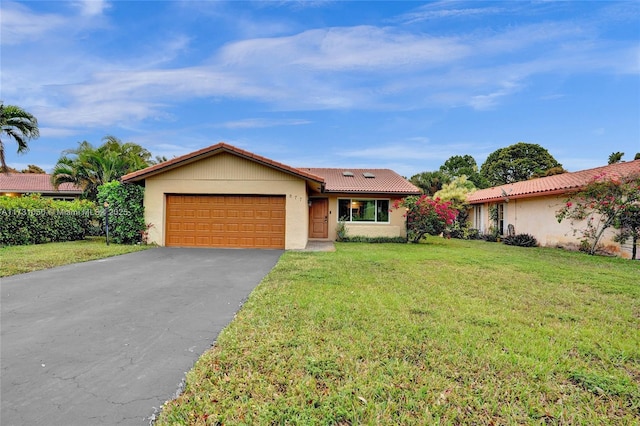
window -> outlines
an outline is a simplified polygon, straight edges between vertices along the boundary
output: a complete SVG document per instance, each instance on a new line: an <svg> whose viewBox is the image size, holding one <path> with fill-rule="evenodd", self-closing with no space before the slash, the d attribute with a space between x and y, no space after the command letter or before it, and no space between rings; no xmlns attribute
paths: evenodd
<svg viewBox="0 0 640 426"><path fill-rule="evenodd" d="M475 205L474 208L474 227L481 232L484 232L483 225L482 209L482 205Z"/></svg>
<svg viewBox="0 0 640 426"><path fill-rule="evenodd" d="M505 204L502 203L497 205L498 211L498 227L499 233L500 235L504 235L505 231Z"/></svg>
<svg viewBox="0 0 640 426"><path fill-rule="evenodd" d="M348 222L380 222L389 223L389 200L357 199L341 199L338 201L339 219Z"/></svg>

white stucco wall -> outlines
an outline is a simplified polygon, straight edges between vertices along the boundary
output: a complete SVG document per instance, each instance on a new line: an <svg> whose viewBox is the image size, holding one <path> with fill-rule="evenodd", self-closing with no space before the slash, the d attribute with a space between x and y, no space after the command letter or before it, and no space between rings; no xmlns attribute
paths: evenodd
<svg viewBox="0 0 640 426"><path fill-rule="evenodd" d="M566 219L559 223L556 218L556 212L561 209L566 201L566 196L544 196L531 198L511 199L505 206L505 234L509 223L514 226L516 234L526 233L534 236L541 246L554 247L560 246L562 247L579 246L582 234L573 230L586 228L585 222L573 222ZM626 258L630 258L631 250L629 245L621 245L612 240L616 232L612 229L608 229L604 234L600 242L606 250ZM487 225L483 232L489 232L489 227L492 222L489 218L488 212L491 204L485 203L482 207L483 222ZM474 210L472 206L470 217L471 223L475 223Z"/></svg>

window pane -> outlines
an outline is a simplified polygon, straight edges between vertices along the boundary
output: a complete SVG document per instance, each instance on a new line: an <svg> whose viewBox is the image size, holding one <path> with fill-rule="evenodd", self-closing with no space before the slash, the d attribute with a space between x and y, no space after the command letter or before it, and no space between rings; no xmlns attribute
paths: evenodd
<svg viewBox="0 0 640 426"><path fill-rule="evenodd" d="M369 221L374 222L376 213L376 204L375 200L353 200L351 208L352 208L352 221Z"/></svg>
<svg viewBox="0 0 640 426"><path fill-rule="evenodd" d="M340 199L339 202L339 210L338 219L341 221L350 221L350 208L351 200Z"/></svg>
<svg viewBox="0 0 640 426"><path fill-rule="evenodd" d="M387 200L377 200L377 207L378 211L377 216L377 221L380 222L388 222L389 220L389 201Z"/></svg>

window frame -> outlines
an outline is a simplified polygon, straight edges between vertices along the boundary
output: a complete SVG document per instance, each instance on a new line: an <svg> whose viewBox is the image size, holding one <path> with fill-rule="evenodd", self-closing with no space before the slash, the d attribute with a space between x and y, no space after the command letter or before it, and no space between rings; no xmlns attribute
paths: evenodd
<svg viewBox="0 0 640 426"><path fill-rule="evenodd" d="M387 225L391 223L391 214L390 210L391 204L391 199L383 198L361 198L353 197L355 198L339 197L337 200L337 211L338 213L337 218L338 222L343 221L340 215L340 207L341 201L348 201L349 209L349 215L348 220L344 220L345 223L356 224L385 224ZM375 217L373 221L365 220L353 220L353 202L370 202L375 201ZM378 220L378 211L379 207L378 203L381 201L387 203L387 221L382 221Z"/></svg>

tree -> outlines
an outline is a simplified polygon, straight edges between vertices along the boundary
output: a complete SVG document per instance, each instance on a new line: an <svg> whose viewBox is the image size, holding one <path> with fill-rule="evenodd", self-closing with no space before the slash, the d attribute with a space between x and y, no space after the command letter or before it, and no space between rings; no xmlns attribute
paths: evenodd
<svg viewBox="0 0 640 426"><path fill-rule="evenodd" d="M438 191L434 194L434 198L438 198L444 201L448 201L452 202L453 207L459 210L466 207L466 199L468 195L476 190L474 183L469 180L466 175L462 175L455 178L448 184L443 185L442 189Z"/></svg>
<svg viewBox="0 0 640 426"><path fill-rule="evenodd" d="M156 155L153 159L149 161L150 165L153 165L162 163L167 161L169 160L165 157L167 156L162 156Z"/></svg>
<svg viewBox="0 0 640 426"><path fill-rule="evenodd" d="M463 156L457 155L449 158L445 162L440 168L440 171L452 179L461 176L465 176L474 184L475 188L485 188L489 186L486 180L479 174L476 160L470 155L465 155Z"/></svg>
<svg viewBox="0 0 640 426"><path fill-rule="evenodd" d="M604 231L612 227L619 231L616 240L625 241L630 237L634 237L634 258L635 256L635 247L640 231L639 227L640 219L640 174L634 174L623 177L603 174L594 177L584 188L571 195L563 208L558 211L556 215L558 222L569 219L574 227L574 232L579 231L582 235L581 248L591 254L595 254L599 247L599 243Z"/></svg>
<svg viewBox="0 0 640 426"><path fill-rule="evenodd" d="M462 156L458 155L455 155L446 160L442 166L440 167L440 171L447 174L452 177L456 177L464 175L468 176L472 173L477 170L477 164L474 158L470 155L466 155Z"/></svg>
<svg viewBox="0 0 640 426"><path fill-rule="evenodd" d="M614 152L609 155L608 162L609 165L613 164L618 163L621 161L624 154L623 152Z"/></svg>
<svg viewBox="0 0 640 426"><path fill-rule="evenodd" d="M558 167L553 167L545 171L539 173L535 173L532 175L532 179L533 178L545 177L564 173L568 172L561 166L556 166Z"/></svg>
<svg viewBox="0 0 640 426"><path fill-rule="evenodd" d="M444 184L450 182L451 178L442 172L440 171L435 171L431 172L423 172L415 175L410 178L410 182L420 188L425 195L431 196L441 189Z"/></svg>
<svg viewBox="0 0 640 426"><path fill-rule="evenodd" d="M29 164L27 168L22 170L21 173L28 174L46 174L45 170L36 165Z"/></svg>
<svg viewBox="0 0 640 426"><path fill-rule="evenodd" d="M537 144L520 142L505 148L500 148L489 155L481 167L480 174L487 180L490 185L501 185L530 179L535 175L541 175L553 168L562 166L546 149Z"/></svg>
<svg viewBox="0 0 640 426"><path fill-rule="evenodd" d="M639 152L635 154L634 159L635 160L639 160L640 158L640 152Z"/></svg>
<svg viewBox="0 0 640 426"><path fill-rule="evenodd" d="M638 240L640 240L640 204L633 204L628 206L621 214L620 221L619 233L614 240L623 243L631 237L632 251L632 259L637 259L637 250ZM640 186L638 186L638 191L640 191Z"/></svg>
<svg viewBox="0 0 640 426"><path fill-rule="evenodd" d="M4 166L0 166L0 173L6 173L4 174L13 173L21 173L18 170L9 166L3 167Z"/></svg>
<svg viewBox="0 0 640 426"><path fill-rule="evenodd" d="M5 135L17 142L18 148L16 152L21 153L28 151L28 143L31 139L35 139L39 137L39 131L37 119L31 114L17 106L11 105L5 105L0 101L0 165L5 172L8 173L4 149L4 143L1 137Z"/></svg>
<svg viewBox="0 0 640 426"><path fill-rule="evenodd" d="M455 178L448 184L443 185L442 189L435 193L434 197L451 203L451 206L457 210L457 214L455 222L448 228L448 233L455 238L466 238L470 226L468 209L467 196L476 190L474 183L468 179L466 175L462 175Z"/></svg>
<svg viewBox="0 0 640 426"><path fill-rule="evenodd" d="M151 153L139 145L130 142L124 143L112 136L108 136L103 139L104 143L100 147L96 148L87 141L82 141L76 149L65 150L55 166L52 175L52 183L57 188L61 183L69 182L81 187L85 198L95 201L97 196L97 188L104 183L116 180L128 173L145 168L151 164Z"/></svg>
<svg viewBox="0 0 640 426"><path fill-rule="evenodd" d="M407 239L413 243L417 243L426 235L438 235L444 231L448 225L450 225L455 221L458 211L451 206L451 202L444 202L439 199L433 199L425 195L420 196L410 196L400 200L395 200L393 204L393 209L405 208L407 221Z"/></svg>

